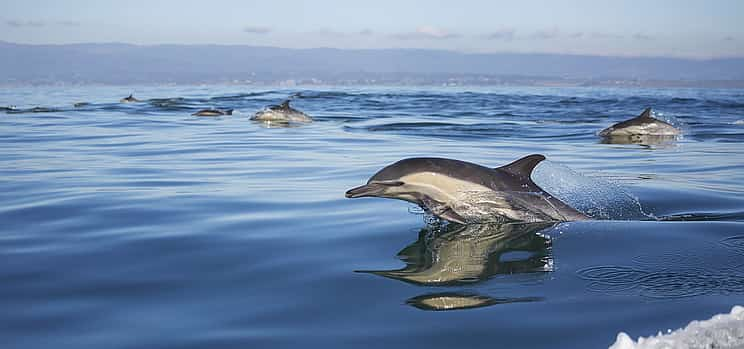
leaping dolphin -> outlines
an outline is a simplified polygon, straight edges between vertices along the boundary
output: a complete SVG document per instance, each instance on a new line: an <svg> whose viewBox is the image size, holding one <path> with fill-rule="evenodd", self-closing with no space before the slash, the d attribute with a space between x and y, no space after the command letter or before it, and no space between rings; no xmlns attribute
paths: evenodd
<svg viewBox="0 0 744 349"><path fill-rule="evenodd" d="M462 224L511 221L538 222L586 220L587 216L547 193L532 181L531 174L536 165L545 159L544 155L532 154L499 168L490 168L463 161L440 158L411 158L402 160L384 168L371 177L365 185L351 189L346 192L346 198L371 197L380 197L398 199L414 203L441 219Z"/></svg>
<svg viewBox="0 0 744 349"><path fill-rule="evenodd" d="M613 125L603 130L598 135L609 138L614 137L652 136L676 136L680 134L680 130L676 128L672 125L666 122L653 118L651 114L651 108L646 108L639 116Z"/></svg>
<svg viewBox="0 0 744 349"><path fill-rule="evenodd" d="M286 100L282 104L269 106L267 108L256 113L251 119L252 120L267 122L287 123L294 122L300 122L307 123L313 121L311 117L304 113L294 108L289 105L290 101Z"/></svg>

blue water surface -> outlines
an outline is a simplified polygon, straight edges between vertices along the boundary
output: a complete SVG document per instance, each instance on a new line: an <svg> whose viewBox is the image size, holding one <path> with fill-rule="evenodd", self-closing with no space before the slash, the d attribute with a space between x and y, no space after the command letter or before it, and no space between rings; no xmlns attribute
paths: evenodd
<svg viewBox="0 0 744 349"><path fill-rule="evenodd" d="M744 91L701 89L344 87L278 89L232 86L18 87L0 89L0 106L13 105L20 109L43 106L52 112L0 112L0 342L3 348L339 348L358 347L381 348L596 348L609 346L621 330L637 338L680 327L744 303L744 124ZM405 202L381 199L344 199L345 190L361 184L384 165L411 156L450 157L495 167L532 153L546 154L556 173L564 180L593 189L586 195L566 193L580 205L603 208L598 220L566 223L460 227L439 225ZM608 144L595 135L601 128L639 114L646 106L684 130L680 140L655 144ZM248 120L255 111L298 93L291 104L316 120L296 127L271 127ZM210 118L190 116L200 108L235 108L235 115ZM144 102L123 104L117 101L132 92Z"/></svg>

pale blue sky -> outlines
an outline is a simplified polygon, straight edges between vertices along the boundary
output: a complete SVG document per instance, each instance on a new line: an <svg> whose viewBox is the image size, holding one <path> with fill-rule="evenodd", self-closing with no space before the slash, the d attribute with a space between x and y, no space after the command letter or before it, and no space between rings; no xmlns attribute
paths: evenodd
<svg viewBox="0 0 744 349"><path fill-rule="evenodd" d="M179 43L184 44L246 44L297 48L320 47L355 48L432 48L471 52L540 52L638 56L717 57L744 56L744 0L703 1L682 0L672 1L596 1L582 0L560 1L467 1L386 1L321 0L307 1L270 0L263 1L213 0L208 1L80 0L0 0L0 40L23 43L123 42L141 44Z"/></svg>

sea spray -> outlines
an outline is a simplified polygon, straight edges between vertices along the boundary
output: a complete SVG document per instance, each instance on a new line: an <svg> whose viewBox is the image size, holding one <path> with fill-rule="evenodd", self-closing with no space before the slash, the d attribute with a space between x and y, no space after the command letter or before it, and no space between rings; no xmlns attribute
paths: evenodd
<svg viewBox="0 0 744 349"><path fill-rule="evenodd" d="M536 184L555 197L572 207L595 219L614 220L631 220L648 219L653 217L643 211L641 204L637 198L619 185L602 179L590 177L580 174L558 163L547 160L540 163L532 173L532 179Z"/></svg>

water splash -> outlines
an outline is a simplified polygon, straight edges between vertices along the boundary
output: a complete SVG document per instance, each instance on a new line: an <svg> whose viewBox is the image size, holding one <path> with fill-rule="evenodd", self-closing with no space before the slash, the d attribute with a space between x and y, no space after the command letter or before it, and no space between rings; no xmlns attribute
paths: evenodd
<svg viewBox="0 0 744 349"><path fill-rule="evenodd" d="M602 179L584 176L560 164L547 160L540 163L533 172L532 178L535 183L549 193L572 207L593 218L598 219L623 220L634 220L655 218L649 214L645 213L638 199L619 185Z"/></svg>

